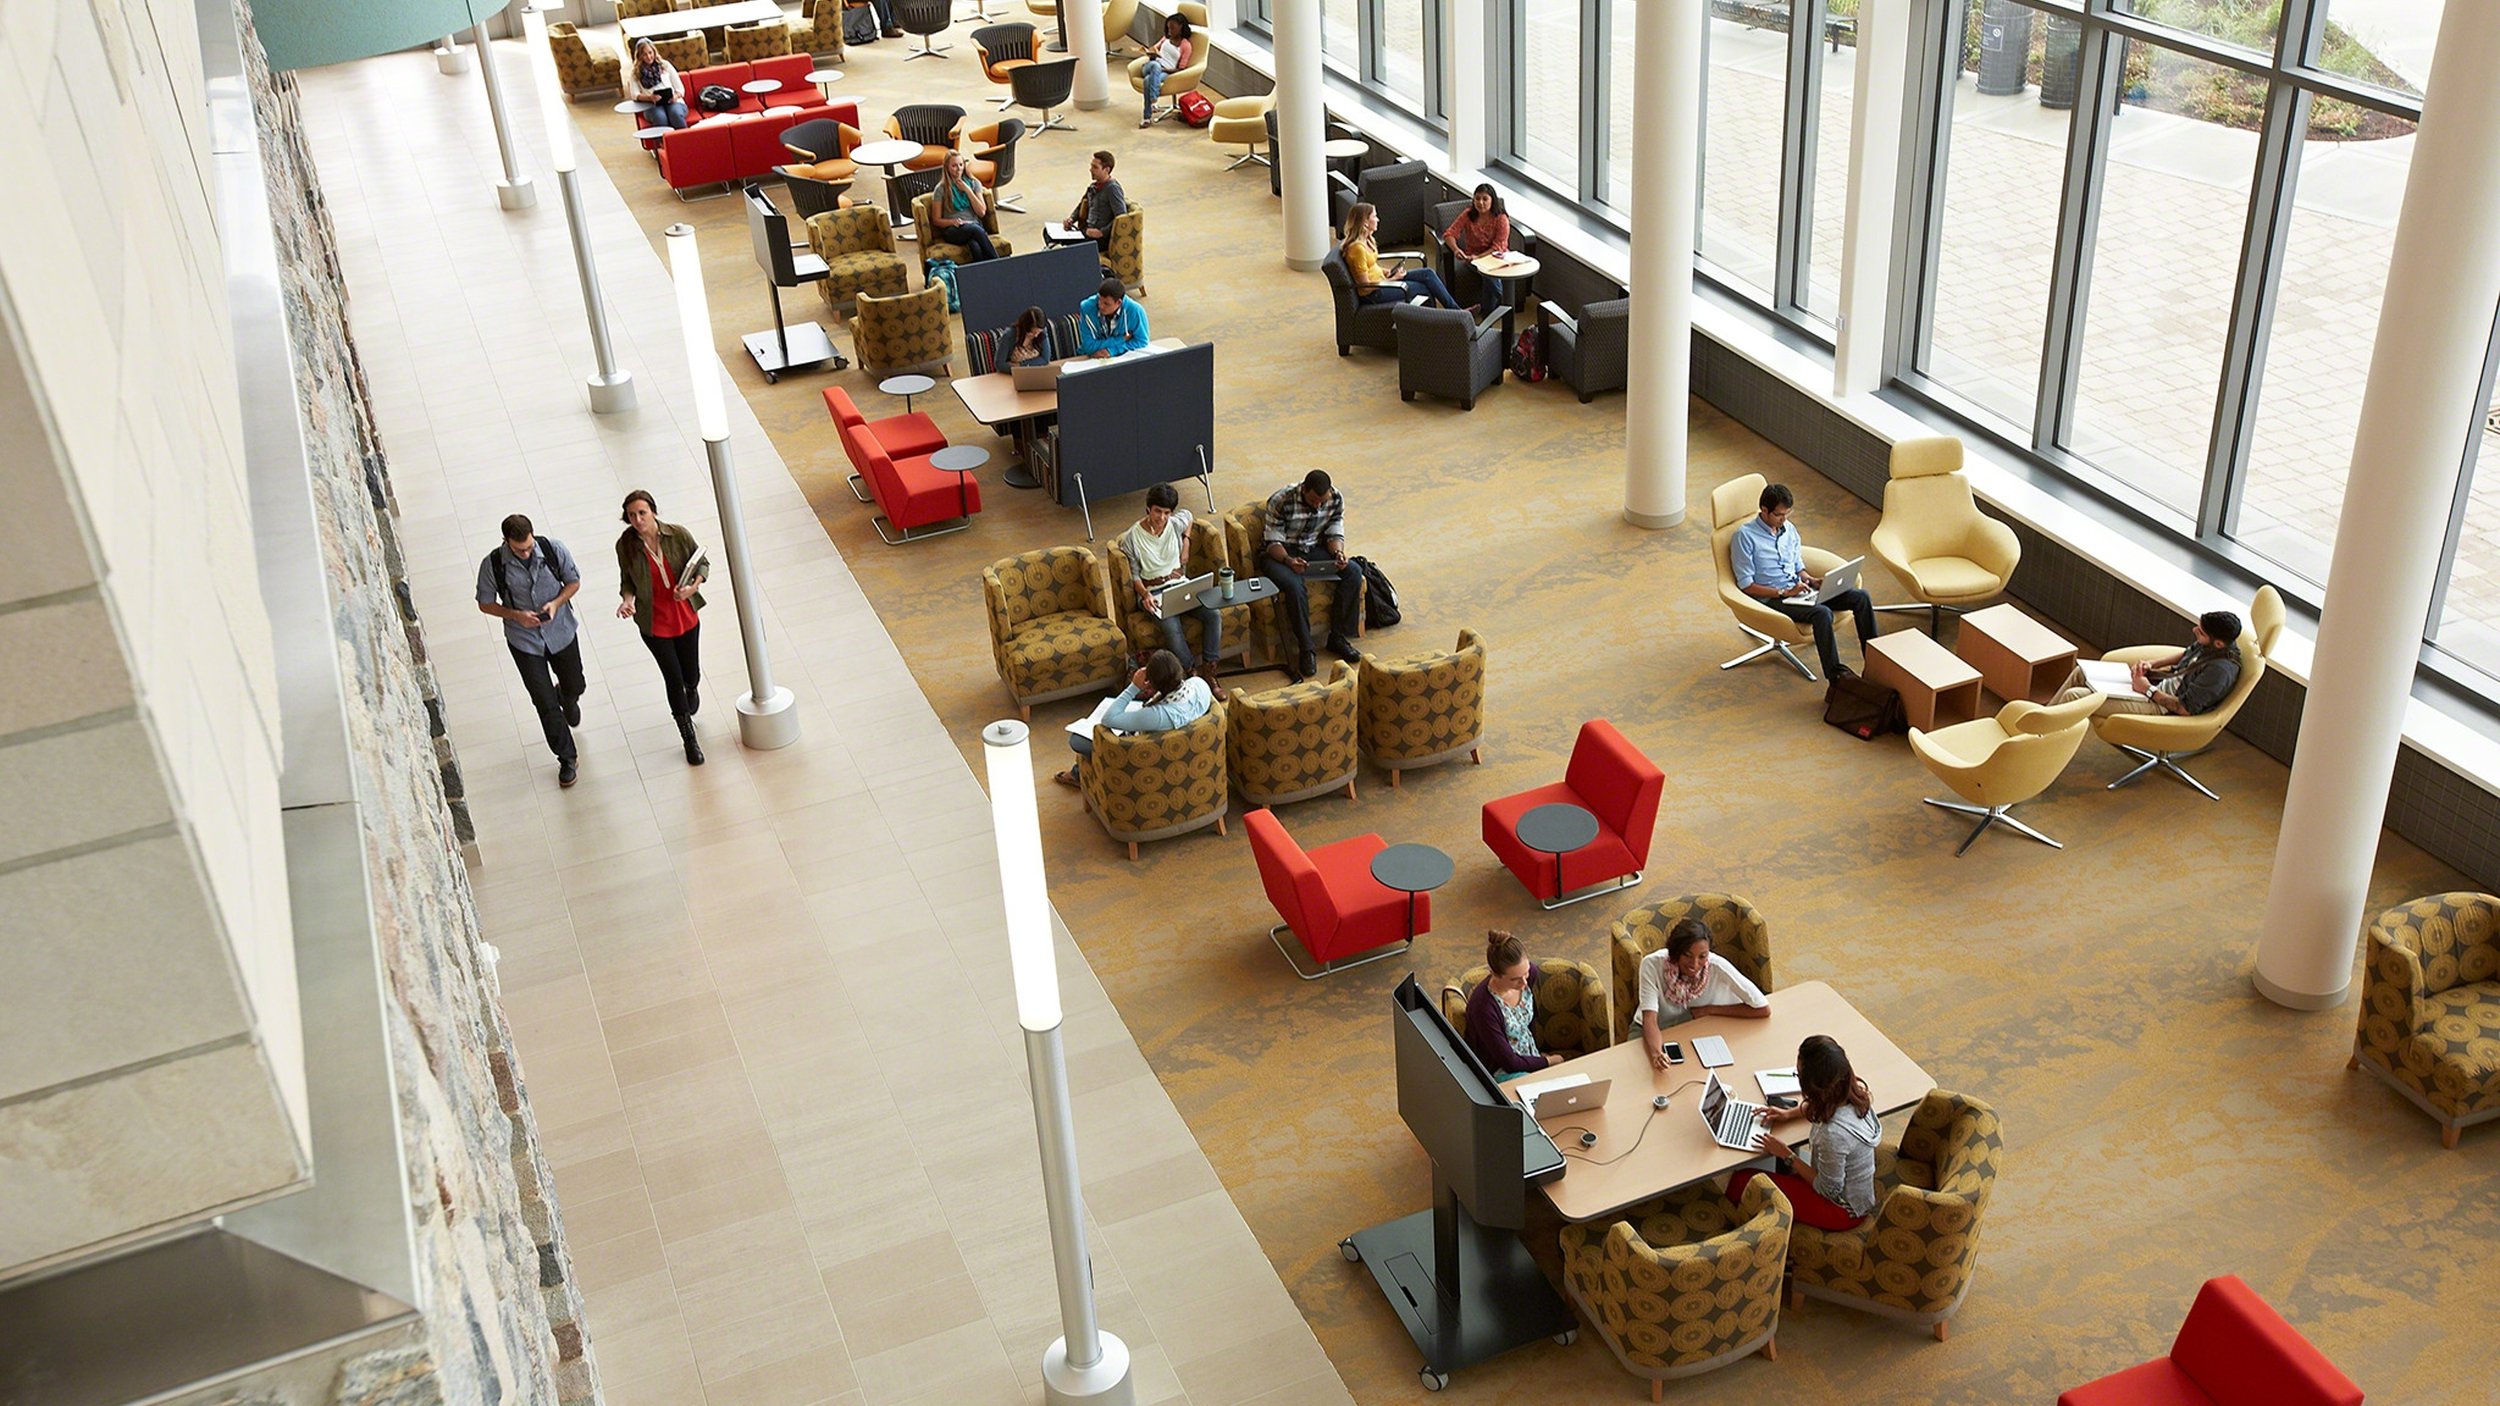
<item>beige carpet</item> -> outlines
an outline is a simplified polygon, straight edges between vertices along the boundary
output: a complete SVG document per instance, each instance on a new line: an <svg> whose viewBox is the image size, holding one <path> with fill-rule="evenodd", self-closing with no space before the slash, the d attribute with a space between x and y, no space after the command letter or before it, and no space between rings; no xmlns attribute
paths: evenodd
<svg viewBox="0 0 2500 1406"><path fill-rule="evenodd" d="M1390 651L1446 644L1462 624L1481 631L1492 655L1485 765L1416 772L1400 791L1367 770L1359 803L1324 798L1285 808L1281 819L1308 845L1368 831L1445 848L1460 866L1412 963L1433 984L1476 962L1487 926L1605 967L1605 923L1634 902L1708 889L1745 894L1769 916L1782 979L1832 981L1947 1087L1989 1099L2005 1118L2008 1169L1983 1226L1979 1275L1948 1342L1820 1302L1783 1319L1777 1364L1752 1359L1670 1388L1681 1399L1735 1402L2026 1402L2161 1351L2202 1279L2235 1271L2273 1301L2380 1402L2497 1401L2486 1364L2500 1279L2500 1132L2485 1127L2444 1153L2432 1124L2367 1077L2343 1071L2356 1010L2297 1016L2255 998L2246 979L2286 772L2233 738L2194 765L2221 803L2158 779L2109 794L2122 758L2095 742L2024 817L2068 844L2061 853L2000 832L1955 859L1963 822L1918 803L1937 791L1899 738L1862 744L1818 725L1820 690L1769 663L1719 671L1744 644L1712 593L1704 523L1709 485L1755 469L1793 484L1809 542L1861 550L1873 511L1697 401L1693 408L1692 523L1653 534L1620 523L1623 399L1582 406L1561 386L1501 385L1471 415L1439 402L1399 403L1391 356L1335 357L1324 284L1284 270L1265 170L1222 171L1228 155L1177 123L1137 132L1134 99L1115 65L1113 106L1025 144L1017 187L1038 216L1073 203L1088 150L1110 146L1130 194L1149 204L1147 306L1155 332L1218 344L1218 506L1229 508L1322 465L1348 492L1352 545L1395 575L1408 621L1365 642ZM1155 844L1133 865L1062 790L1043 788L1054 897L1149 1059L1359 1401L1422 1401L1414 1353L1364 1270L1338 1257L1338 1237L1428 1204L1427 1165L1394 1113L1385 992L1401 972L1387 963L1320 983L1294 981L1262 934L1271 921L1240 827ZM842 384L873 414L894 410L857 371L761 382L733 338L769 324L737 201L676 202L616 120L587 103L574 110L652 235L681 218L702 230L723 355L967 756L981 724L1010 711L990 662L977 575L991 559L1084 536L1078 517L982 474L988 509L969 532L899 549L877 543L823 415L818 387ZM1670 775L1646 886L1623 899L1540 913L1477 839L1482 801L1557 778L1581 719L1609 716ZM1443 1399L1510 1404L1640 1396L1592 1333L1570 1349L1541 1344L1461 1375ZM839 94L861 99L873 125L901 101L987 102L961 26L953 56L904 64L898 42L852 52ZM2453 886L2459 877L2393 837L2383 843L2374 901ZM943 389L920 401L957 440L996 445ZM1085 703L1037 709L1038 766L1057 767L1058 727ZM1096 509L1106 533L1135 515L1135 497ZM1010 237L1038 248L1031 216L1009 218Z"/></svg>

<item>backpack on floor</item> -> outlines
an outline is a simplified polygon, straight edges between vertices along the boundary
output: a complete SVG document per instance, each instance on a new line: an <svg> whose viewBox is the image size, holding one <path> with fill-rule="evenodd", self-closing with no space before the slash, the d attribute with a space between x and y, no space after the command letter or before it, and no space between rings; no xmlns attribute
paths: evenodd
<svg viewBox="0 0 2500 1406"><path fill-rule="evenodd" d="M957 265L951 260L940 258L931 261L926 268L929 281L943 284L946 291L947 303L950 311L960 311L960 300L956 281Z"/></svg>
<svg viewBox="0 0 2500 1406"><path fill-rule="evenodd" d="M1906 716L1897 691L1892 688L1855 675L1832 679L1828 686L1824 719L1826 723L1862 740L1870 740L1880 735L1908 731Z"/></svg>
<svg viewBox="0 0 2500 1406"><path fill-rule="evenodd" d="M1213 104L1203 93L1194 90L1179 95L1174 101L1174 106L1182 121L1188 126L1194 128L1205 128L1213 117Z"/></svg>
<svg viewBox="0 0 2500 1406"><path fill-rule="evenodd" d="M1402 618L1393 583L1369 558L1358 557L1351 559L1362 568L1365 584L1364 624L1368 627L1386 627L1398 625Z"/></svg>
<svg viewBox="0 0 2500 1406"><path fill-rule="evenodd" d="M1531 326L1518 333L1509 354L1509 368L1514 377L1522 382L1537 383L1546 379L1547 373L1544 350L1539 328Z"/></svg>
<svg viewBox="0 0 2500 1406"><path fill-rule="evenodd" d="M880 38L880 32L875 11L872 6L861 5L844 9L842 17L842 39L846 46L872 44Z"/></svg>

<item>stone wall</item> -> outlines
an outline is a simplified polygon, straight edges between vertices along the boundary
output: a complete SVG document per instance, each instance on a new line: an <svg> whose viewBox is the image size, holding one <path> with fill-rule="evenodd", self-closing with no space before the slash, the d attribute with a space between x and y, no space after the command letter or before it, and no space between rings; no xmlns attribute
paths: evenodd
<svg viewBox="0 0 2500 1406"><path fill-rule="evenodd" d="M350 1406L390 1403L578 1403L598 1396L548 1172L515 1062L460 854L468 840L456 769L394 531L387 463L350 333L330 228L289 76L269 74L256 41L247 38L263 160L300 380L303 422L329 575L372 899L386 975L411 1209L417 1225L417 1281L426 1328L419 1346L379 1351L343 1364L323 1399ZM266 1383L241 1387L235 1399L249 1401ZM248 34L249 5L236 4Z"/></svg>

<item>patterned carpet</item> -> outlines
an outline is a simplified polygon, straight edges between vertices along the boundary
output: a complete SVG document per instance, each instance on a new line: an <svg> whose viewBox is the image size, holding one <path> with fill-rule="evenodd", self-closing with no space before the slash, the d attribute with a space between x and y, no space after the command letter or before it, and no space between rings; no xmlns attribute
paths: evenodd
<svg viewBox="0 0 2500 1406"><path fill-rule="evenodd" d="M1829 980L1942 1083L1991 1102L2003 1119L2005 1172L1981 1228L1978 1276L1948 1341L1819 1301L1783 1318L1778 1363L1752 1358L1670 1387L1677 1399L1748 1403L2049 1401L2063 1387L2161 1352L2203 1278L2234 1271L2279 1307L2380 1402L2500 1401L2487 1366L2500 1279L2500 1131L2486 1125L2443 1153L2433 1125L2368 1076L2345 1072L2357 1007L2300 1016L2254 997L2246 976L2287 774L2233 738L2193 765L2221 804L2156 778L2109 794L2122 758L2090 740L2064 780L2021 813L2066 850L1994 832L1956 860L1963 822L1918 803L1937 789L1898 737L1863 744L1819 725L1820 690L1770 663L1719 671L1744 643L1713 594L1706 525L1708 486L1756 469L1793 485L1809 542L1862 551L1873 511L1696 401L1688 491L1696 520L1656 534L1620 522L1623 401L1582 406L1560 385L1502 384L1475 409L1396 399L1393 356L1334 357L1322 280L1284 271L1267 178L1177 123L1136 131L1134 98L1115 64L1112 105L1023 146L1017 188L1037 214L1006 218L1020 248L1076 199L1090 149L1113 148L1130 194L1145 202L1152 330L1218 344L1218 507L1229 509L1322 465L1347 490L1351 545L1395 576L1408 618L1365 647L1446 647L1464 626L1484 636L1489 672L1485 761L1413 771L1400 790L1366 766L1357 801L1325 796L1282 808L1284 823L1308 846L1366 832L1441 846L1459 865L1411 964L1434 985L1479 962L1487 926L1608 971L1605 924L1621 909L1687 892L1731 890L1767 914L1781 981ZM1239 824L1148 845L1135 864L1057 787L1044 786L1045 836L1055 899L1154 1067L1359 1401L1423 1401L1414 1353L1364 1270L1338 1257L1339 1237L1428 1204L1427 1164L1395 1115L1385 995L1404 968L1388 962L1320 983L1294 980L1262 934L1272 919ZM587 102L574 112L653 237L680 218L702 231L723 355L938 712L973 756L980 724L1008 713L984 630L978 571L993 559L1084 538L1080 518L982 473L987 509L971 531L897 549L875 539L817 394L830 378L875 415L901 410L856 371L761 381L733 339L768 323L737 201L676 202L616 118ZM1482 801L1558 778L1581 719L1607 716L1669 774L1647 885L1621 898L1540 913L1477 839ZM1572 1348L1539 1345L1462 1374L1441 1398L1492 1404L1638 1398L1643 1388L1587 1333ZM898 42L853 51L838 93L861 100L873 127L899 101L988 101L961 26L949 58L903 65ZM2375 902L2457 886L2459 877L2392 836L2380 853ZM1036 708L1037 767L1059 767L1060 725L1088 707L1074 699ZM917 400L957 440L996 446L943 387ZM1135 517L1134 496L1096 509L1104 533ZM1551 1267L1555 1225L1528 1231ZM817 315L814 293L789 297L794 318Z"/></svg>

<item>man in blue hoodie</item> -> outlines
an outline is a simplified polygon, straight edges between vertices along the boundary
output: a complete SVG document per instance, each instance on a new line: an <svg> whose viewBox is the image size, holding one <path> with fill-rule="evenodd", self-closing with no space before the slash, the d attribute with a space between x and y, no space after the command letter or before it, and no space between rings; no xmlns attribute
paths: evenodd
<svg viewBox="0 0 2500 1406"><path fill-rule="evenodd" d="M1146 315L1136 303L1126 298L1124 285L1117 277L1105 277L1096 297L1080 305L1079 351L1095 359L1106 359L1145 349L1150 339Z"/></svg>

